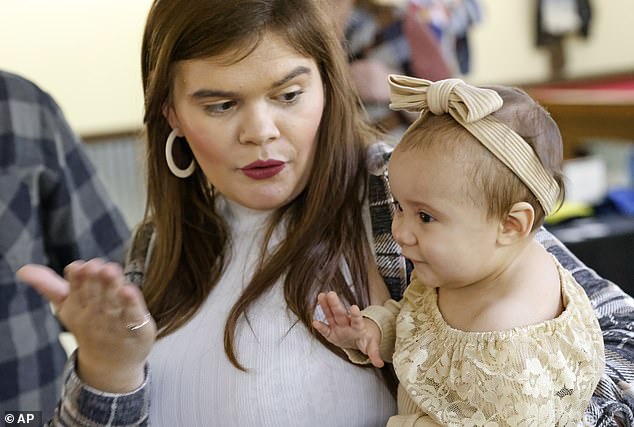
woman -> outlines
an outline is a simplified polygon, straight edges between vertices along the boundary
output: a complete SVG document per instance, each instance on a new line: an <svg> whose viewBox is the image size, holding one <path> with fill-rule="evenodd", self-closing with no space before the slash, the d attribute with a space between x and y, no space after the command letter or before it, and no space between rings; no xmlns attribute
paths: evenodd
<svg viewBox="0 0 634 427"><path fill-rule="evenodd" d="M396 299L407 282L405 264L389 234L391 215L384 172L387 154L365 124L347 73L347 64L333 25L323 8L329 1L283 0L195 1L157 0L150 11L144 37L142 60L146 108L148 191L147 215L134 237L126 278L142 286L142 294L126 280L117 266L96 260L71 264L66 270L67 282L29 265L20 275L56 304L61 319L76 336L80 348L70 360L63 403L53 423L103 425L151 425L294 426L379 426L397 409L385 381L373 370L351 366L337 349L315 333L310 326L319 292L333 290L361 308L388 299L387 284ZM334 394L342 396L364 395L364 399L330 398Z"/></svg>

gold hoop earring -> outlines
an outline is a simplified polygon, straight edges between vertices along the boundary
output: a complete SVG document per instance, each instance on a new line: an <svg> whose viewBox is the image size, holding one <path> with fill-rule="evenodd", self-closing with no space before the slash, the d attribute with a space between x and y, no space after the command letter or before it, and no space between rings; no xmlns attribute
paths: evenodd
<svg viewBox="0 0 634 427"><path fill-rule="evenodd" d="M177 137L177 129L172 129L167 139L165 146L165 155L168 167L175 176L179 178L186 178L192 175L196 167L196 163L193 159L189 165L186 169L182 169L177 166L173 159L172 150L174 141Z"/></svg>

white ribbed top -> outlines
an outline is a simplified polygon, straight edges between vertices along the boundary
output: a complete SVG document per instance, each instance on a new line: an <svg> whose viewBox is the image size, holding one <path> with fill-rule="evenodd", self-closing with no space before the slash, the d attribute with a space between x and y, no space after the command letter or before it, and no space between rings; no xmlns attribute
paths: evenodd
<svg viewBox="0 0 634 427"><path fill-rule="evenodd" d="M232 366L224 353L223 332L227 315L254 271L270 212L254 211L229 202L218 206L232 228L232 256L220 280L199 312L183 327L156 343L149 358L151 370L151 412L150 421L152 426L291 427L356 427L384 426L389 416L396 412L396 405L377 373L370 369L353 366L334 355L313 338L293 314L286 310L281 283L277 285L263 298L252 306L249 312L251 327L242 321L238 328L237 350L238 360L250 370L245 374ZM270 245L278 244L282 235L277 232Z"/></svg>

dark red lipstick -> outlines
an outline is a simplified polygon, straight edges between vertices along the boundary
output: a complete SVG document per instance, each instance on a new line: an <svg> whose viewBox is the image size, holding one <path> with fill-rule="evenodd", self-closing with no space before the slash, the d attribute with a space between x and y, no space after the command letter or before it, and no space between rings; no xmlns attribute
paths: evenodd
<svg viewBox="0 0 634 427"><path fill-rule="evenodd" d="M283 170L287 163L279 160L265 160L267 161L258 160L256 161L251 163L240 169L245 175L252 179L261 180L270 178L278 174Z"/></svg>

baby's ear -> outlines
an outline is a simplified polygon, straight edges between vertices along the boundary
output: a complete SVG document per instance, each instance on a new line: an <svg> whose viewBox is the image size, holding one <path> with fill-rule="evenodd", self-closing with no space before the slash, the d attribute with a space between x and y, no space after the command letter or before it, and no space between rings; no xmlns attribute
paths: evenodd
<svg viewBox="0 0 634 427"><path fill-rule="evenodd" d="M511 208L507 215L500 223L497 242L502 245L509 245L521 240L531 233L534 221L535 215L533 207L528 202L516 202Z"/></svg>

